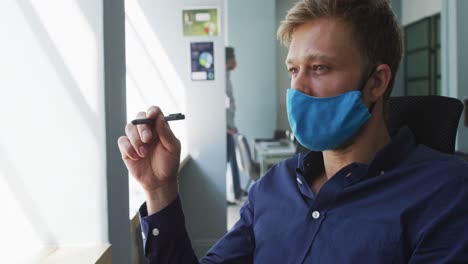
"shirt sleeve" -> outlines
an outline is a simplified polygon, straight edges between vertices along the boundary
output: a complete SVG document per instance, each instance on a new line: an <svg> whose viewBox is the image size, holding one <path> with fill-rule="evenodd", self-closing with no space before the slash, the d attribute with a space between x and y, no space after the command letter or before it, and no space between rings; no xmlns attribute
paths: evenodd
<svg viewBox="0 0 468 264"><path fill-rule="evenodd" d="M255 242L253 230L253 203L250 197L253 196L252 191L250 191L249 198L240 210L240 218L238 222L211 248L201 262L205 264L212 263L233 263L246 264L253 263L253 257L255 246ZM254 189L255 185L251 188Z"/></svg>
<svg viewBox="0 0 468 264"><path fill-rule="evenodd" d="M164 209L147 217L147 208L145 203L141 206L139 211L140 215L140 222L142 231L144 251L151 264L156 263L188 263L198 263L198 260L194 252L185 227L185 220L181 205L180 196L177 199Z"/></svg>
<svg viewBox="0 0 468 264"><path fill-rule="evenodd" d="M151 264L156 263L182 263L186 264L195 263L201 263L205 264L212 263L253 263L253 253L255 246L252 224L253 218L252 201L248 200L240 210L240 219L229 232L218 241L199 262L196 255L193 250L188 234L185 227L185 221L179 196L175 201L161 211L147 217L147 212L146 203L140 207L140 218L145 255L149 260Z"/></svg>
<svg viewBox="0 0 468 264"><path fill-rule="evenodd" d="M436 263L468 263L468 193L467 195L468 187L467 177L463 176L439 189L437 193L426 206L428 213L424 215L426 224L420 232L418 241L415 248L410 257L409 264Z"/></svg>

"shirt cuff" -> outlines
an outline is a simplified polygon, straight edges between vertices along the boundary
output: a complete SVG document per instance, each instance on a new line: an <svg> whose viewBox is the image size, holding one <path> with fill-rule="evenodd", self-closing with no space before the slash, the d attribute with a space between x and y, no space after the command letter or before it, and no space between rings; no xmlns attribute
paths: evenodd
<svg viewBox="0 0 468 264"><path fill-rule="evenodd" d="M143 244L145 256L160 254L163 252L172 252L179 243L187 238L187 233L185 227L185 221L180 199L179 195L170 205L158 212L148 216L146 202L140 207L139 211L140 223L142 232Z"/></svg>

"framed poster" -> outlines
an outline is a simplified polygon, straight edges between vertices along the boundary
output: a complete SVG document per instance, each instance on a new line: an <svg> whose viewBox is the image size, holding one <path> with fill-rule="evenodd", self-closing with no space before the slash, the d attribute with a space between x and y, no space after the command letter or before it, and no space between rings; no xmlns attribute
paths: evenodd
<svg viewBox="0 0 468 264"><path fill-rule="evenodd" d="M184 9L182 14L183 22L183 32L184 36L218 36L220 30L219 25L218 8L207 8L205 9Z"/></svg>
<svg viewBox="0 0 468 264"><path fill-rule="evenodd" d="M214 62L214 42L193 42L189 45L191 45L191 79L194 81L200 81L213 80L215 79Z"/></svg>

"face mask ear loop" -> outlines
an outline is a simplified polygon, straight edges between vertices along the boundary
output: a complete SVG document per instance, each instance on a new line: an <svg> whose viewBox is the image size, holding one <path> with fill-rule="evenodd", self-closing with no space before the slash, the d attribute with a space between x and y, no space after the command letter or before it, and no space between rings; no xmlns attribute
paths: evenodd
<svg viewBox="0 0 468 264"><path fill-rule="evenodd" d="M365 86L372 75L376 72L377 66L373 68L366 80L365 79L360 89L358 90L362 92L365 87ZM372 115L372 112L376 104L376 102L375 102L371 104L368 110L370 114L371 113Z"/></svg>
<svg viewBox="0 0 468 264"><path fill-rule="evenodd" d="M369 111L370 114L372 114L372 112L376 104L376 102L375 102L371 104L368 111Z"/></svg>

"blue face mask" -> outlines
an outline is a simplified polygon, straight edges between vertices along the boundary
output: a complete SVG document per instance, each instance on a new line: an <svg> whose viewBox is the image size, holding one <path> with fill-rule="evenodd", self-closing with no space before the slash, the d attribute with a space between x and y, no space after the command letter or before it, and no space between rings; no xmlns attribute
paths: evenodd
<svg viewBox="0 0 468 264"><path fill-rule="evenodd" d="M363 125L370 119L372 110L376 103L371 106L370 111L361 99L361 90L365 84L358 90L351 91L332 97L320 98L307 95L294 89L287 89L287 108L288 118L292 131L300 144L311 150L318 151L331 150L335 149L356 134Z"/></svg>

